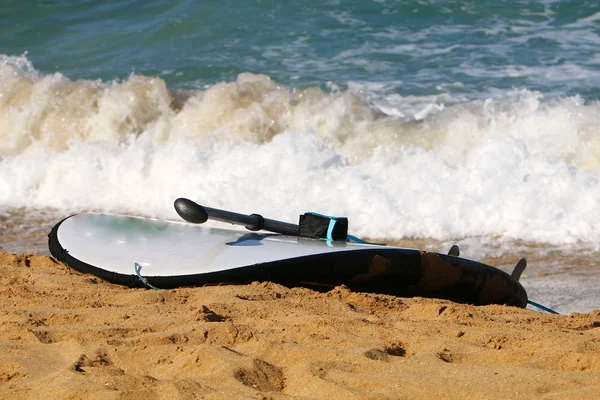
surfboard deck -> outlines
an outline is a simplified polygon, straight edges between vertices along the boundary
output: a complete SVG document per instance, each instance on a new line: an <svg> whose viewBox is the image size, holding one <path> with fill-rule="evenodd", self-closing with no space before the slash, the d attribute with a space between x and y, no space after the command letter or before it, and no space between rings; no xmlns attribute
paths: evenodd
<svg viewBox="0 0 600 400"><path fill-rule="evenodd" d="M254 281L271 281L290 286L309 286L317 289L345 285L353 290L395 295L434 297L476 304L506 304L525 308L527 301L527 294L519 282L508 274L496 268L459 257L404 248L344 242L335 242L269 233L216 228L179 222L110 214L76 214L62 220L53 227L49 235L49 250L56 259L79 271L93 274L110 282L135 287L144 287L148 283L159 288L169 288L224 283L246 283ZM136 274L136 265L142 268Z"/></svg>

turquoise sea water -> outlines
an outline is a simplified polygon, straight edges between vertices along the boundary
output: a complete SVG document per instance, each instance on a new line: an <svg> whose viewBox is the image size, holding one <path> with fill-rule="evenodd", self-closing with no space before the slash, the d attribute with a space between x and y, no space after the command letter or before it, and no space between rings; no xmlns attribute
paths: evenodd
<svg viewBox="0 0 600 400"><path fill-rule="evenodd" d="M124 79L131 73L162 77L170 87L194 89L233 79L241 72L265 73L281 84L299 88L312 86L346 88L351 84L364 85L377 93L419 96L447 93L455 98L468 99L500 95L504 91L516 88L534 90L552 96L580 95L589 100L599 98L600 3L580 0L478 1L362 1L199 1L42 1L26 2L13 0L1 4L0 53L26 56L41 73L59 72L73 79Z"/></svg>

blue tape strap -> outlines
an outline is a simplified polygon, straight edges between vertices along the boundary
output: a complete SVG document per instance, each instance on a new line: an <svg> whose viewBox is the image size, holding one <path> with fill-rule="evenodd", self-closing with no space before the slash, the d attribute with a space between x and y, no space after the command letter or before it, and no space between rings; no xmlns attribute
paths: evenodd
<svg viewBox="0 0 600 400"><path fill-rule="evenodd" d="M334 241L332 236L333 230L335 226L337 220L332 218L330 218L327 233L326 242L328 247L333 247L333 243Z"/></svg>
<svg viewBox="0 0 600 400"><path fill-rule="evenodd" d="M147 278L143 277L141 274L141 268L143 267L136 262L134 264L134 269L136 273L136 274L142 283L147 287L156 290L163 290L159 288L154 286L148 282Z"/></svg>
<svg viewBox="0 0 600 400"><path fill-rule="evenodd" d="M327 238L328 246L332 246L333 238L332 240L332 235L335 224L336 221L346 217L340 217L330 216L314 212L308 212L306 213L324 218L328 218L330 221L328 228L327 234ZM384 243L375 243L366 241L359 238L353 235L347 234L347 238L354 242L361 244L378 245L383 246L387 245Z"/></svg>
<svg viewBox="0 0 600 400"><path fill-rule="evenodd" d="M331 218L329 222L327 233L327 240L329 241L333 241L333 239L332 234L337 220L332 218Z"/></svg>
<svg viewBox="0 0 600 400"><path fill-rule="evenodd" d="M559 314L559 313L553 310L538 303L528 300L528 304L538 308L551 314Z"/></svg>

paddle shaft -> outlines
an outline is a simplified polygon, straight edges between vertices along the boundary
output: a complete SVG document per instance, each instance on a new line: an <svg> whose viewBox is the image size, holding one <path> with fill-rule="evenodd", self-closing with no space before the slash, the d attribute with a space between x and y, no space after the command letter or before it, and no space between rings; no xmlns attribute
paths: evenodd
<svg viewBox="0 0 600 400"><path fill-rule="evenodd" d="M248 229L254 231L262 230L261 229L281 234L297 236L299 229L298 225L265 218L258 214L253 214L249 215L241 214L224 210L216 209L204 206L209 218L213 220L240 225L244 225Z"/></svg>
<svg viewBox="0 0 600 400"><path fill-rule="evenodd" d="M180 198L176 200L174 205L177 212L182 218L189 222L198 223L202 223L209 219L237 225L242 225L252 231L265 230L286 235L297 236L299 232L299 226L294 224L284 222L265 218L258 214L247 215L203 206L185 198Z"/></svg>

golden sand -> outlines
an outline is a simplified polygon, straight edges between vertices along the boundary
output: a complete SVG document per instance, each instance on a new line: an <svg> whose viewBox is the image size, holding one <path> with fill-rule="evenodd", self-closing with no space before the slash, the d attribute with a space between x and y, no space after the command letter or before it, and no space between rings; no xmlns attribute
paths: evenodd
<svg viewBox="0 0 600 400"><path fill-rule="evenodd" d="M46 256L18 255L0 252L0 398L137 399L238 399L290 398L317 399L600 399L600 310L584 314L552 315L505 306L471 306L433 299L406 298L354 292L340 286L324 294L303 288L288 288L267 282L244 285L211 286L161 291L129 288L111 284L90 275L80 274Z"/></svg>

